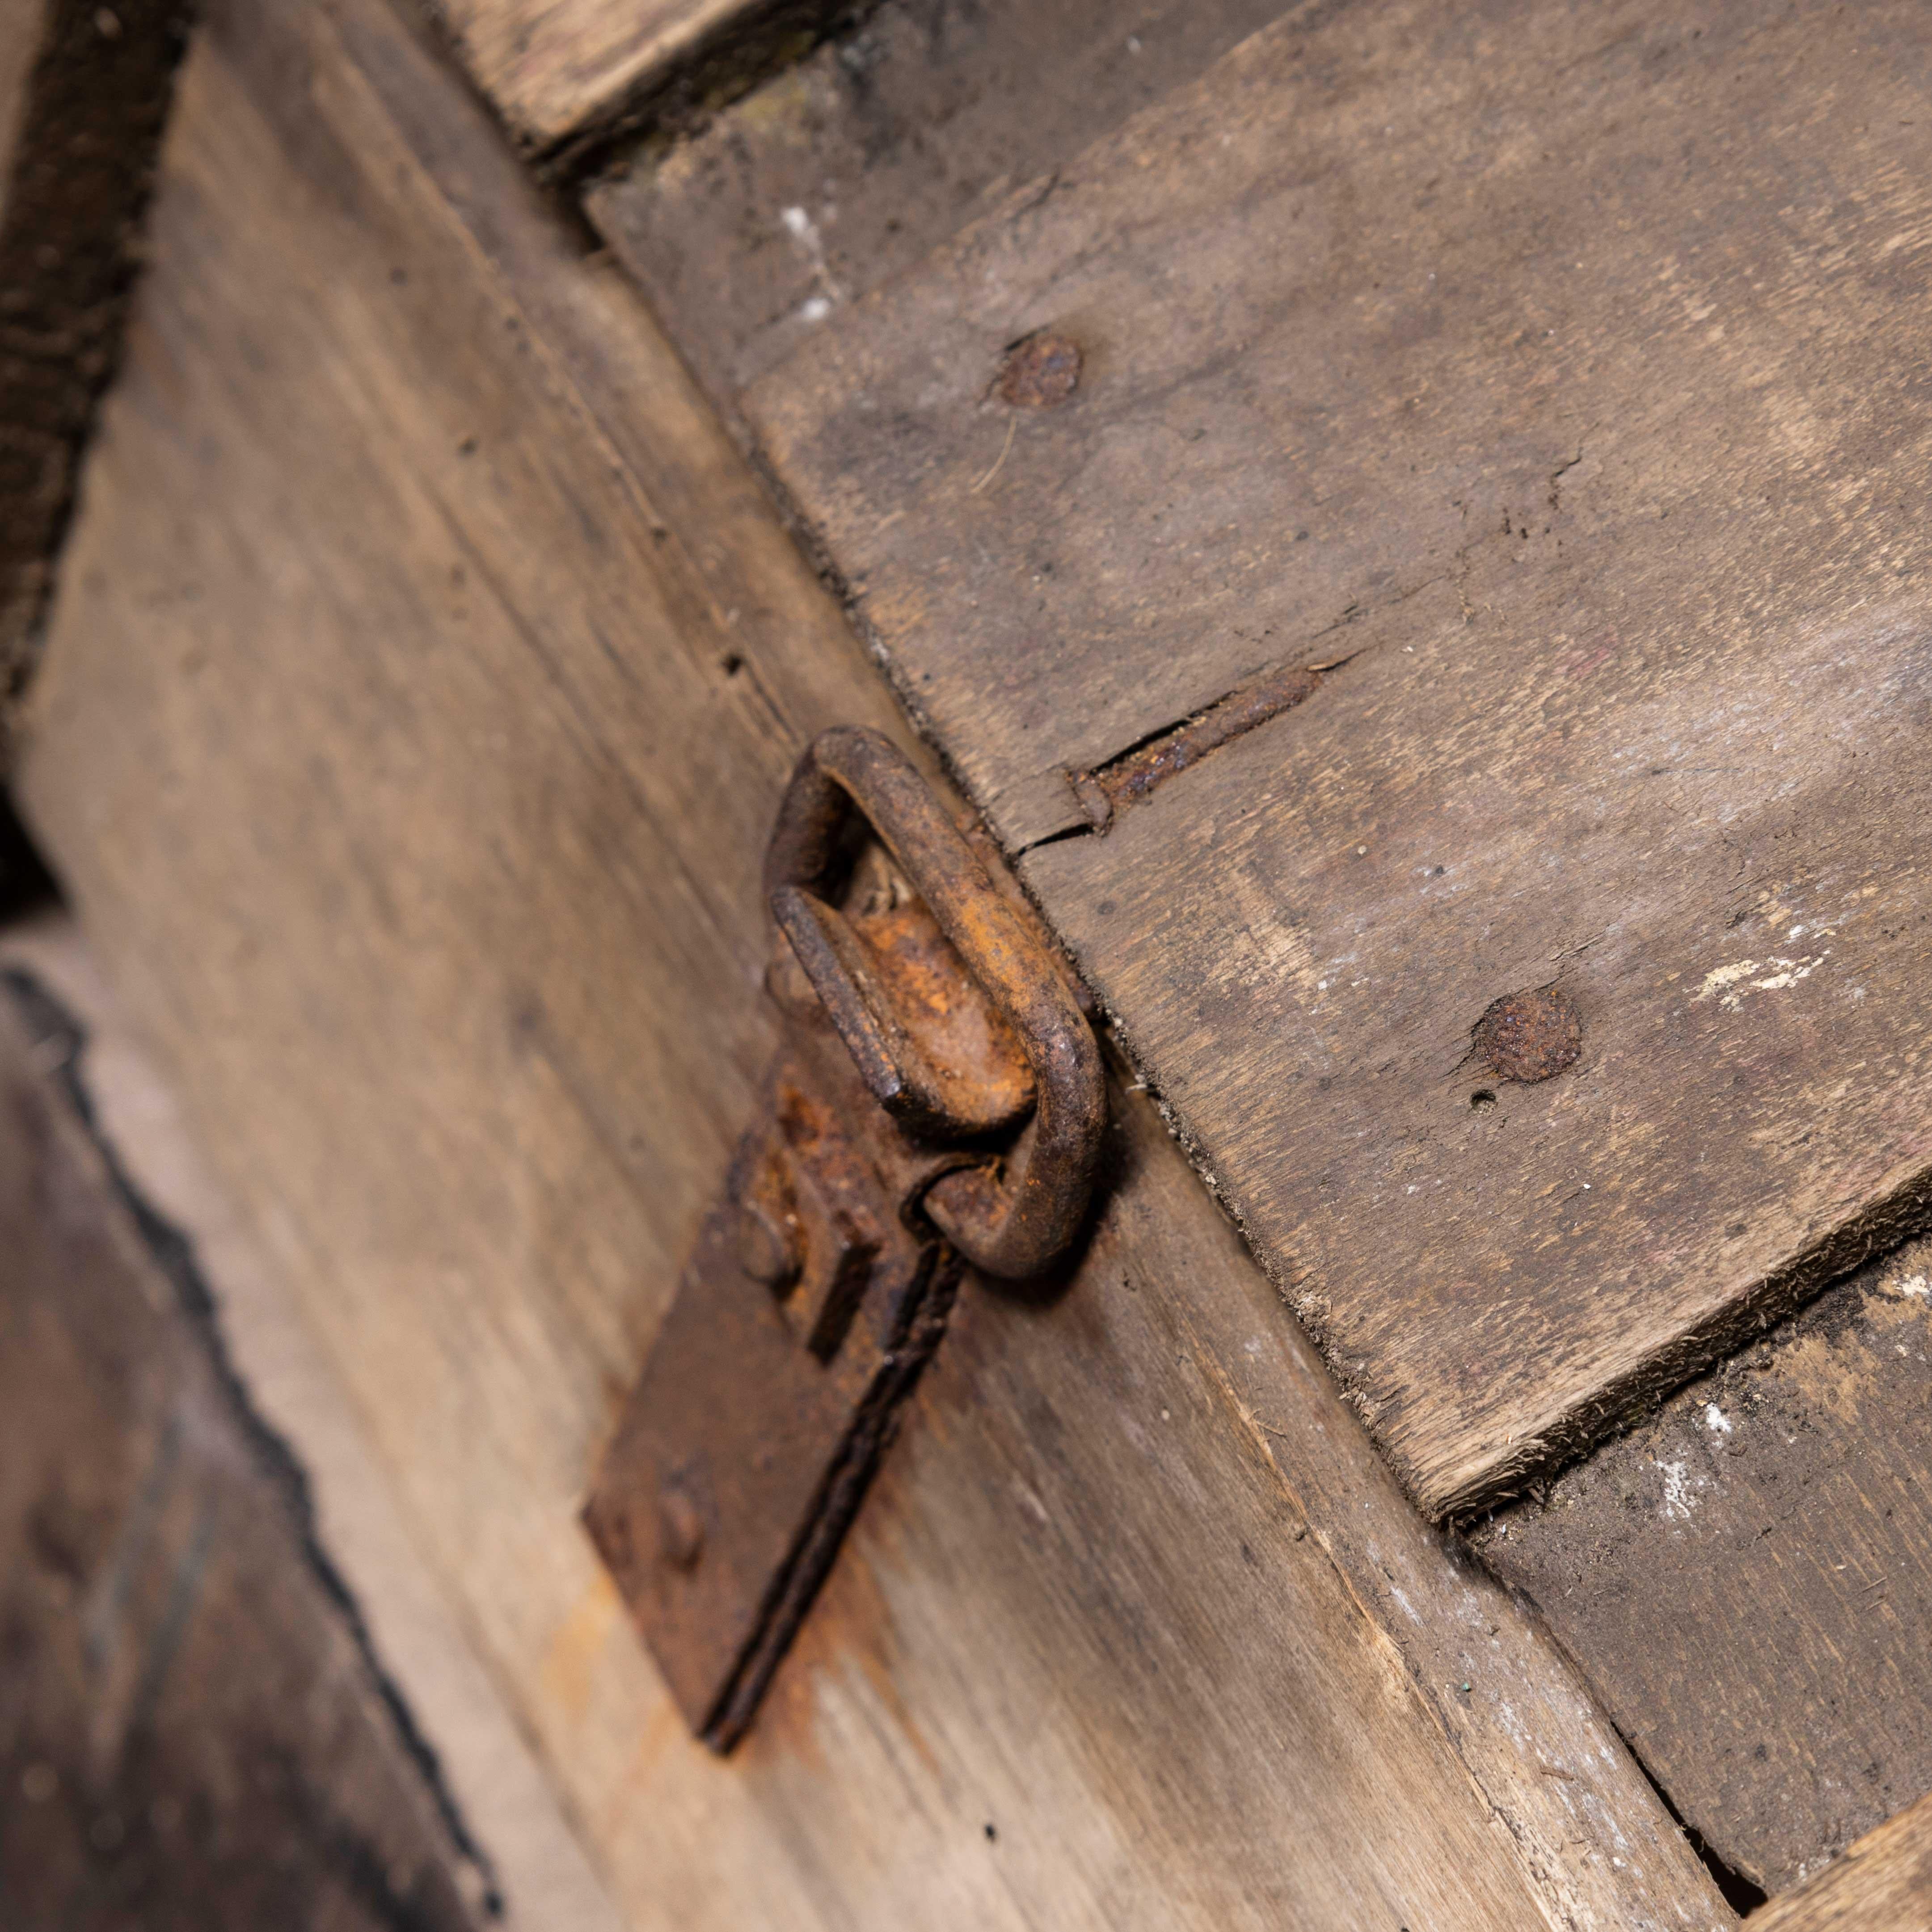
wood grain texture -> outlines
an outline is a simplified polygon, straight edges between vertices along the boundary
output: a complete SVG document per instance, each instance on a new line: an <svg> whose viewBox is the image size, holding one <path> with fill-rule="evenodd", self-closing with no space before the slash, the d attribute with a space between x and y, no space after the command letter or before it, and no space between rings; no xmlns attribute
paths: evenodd
<svg viewBox="0 0 1932 1932"><path fill-rule="evenodd" d="M1932 1624L1932 1533L1924 1504L1932 1478L1932 1244L1918 1241L1872 1265L1714 1372L1688 1385L1650 1419L1474 1534L1475 1544L1500 1576L1532 1599L1679 1811L1726 1863L1772 1894L1786 1891L1932 1786L1932 1689L1924 1668L1924 1633Z"/></svg>
<svg viewBox="0 0 1932 1932"><path fill-rule="evenodd" d="M1022 0L929 0L929 4L884 5L674 143L651 142L586 192L585 209L647 296L709 394L728 410L741 387L783 359L817 328L838 326L841 312L1029 182L1036 181L1142 106L1203 70L1240 39L1282 11L1281 0L1064 0L1046 8Z"/></svg>
<svg viewBox="0 0 1932 1932"><path fill-rule="evenodd" d="M1688 1927L1729 1923L1701 1868L1540 1631L1412 1514L1145 1104L1125 1096L1112 1201L1078 1279L1050 1304L1012 1305L974 1290L755 1732L726 1765L689 1740L576 1524L576 1505L744 1119L770 1041L758 988L770 944L756 875L764 830L798 746L832 716L890 722L884 691L616 272L574 258L474 109L368 0L320 8L218 8L186 82L140 328L98 451L21 770L26 808L180 1087L206 1144L328 1343L420 1535L638 1925L814 1927Z"/></svg>
<svg viewBox="0 0 1932 1932"><path fill-rule="evenodd" d="M750 392L751 418L891 670L1024 868L1212 1177L1430 1513L1474 1508L1568 1454L1922 1217L1932 1168L1927 982L1931 544L1911 512L1932 466L1916 261L1932 241L1932 123L1916 115L1932 44L1922 8L1862 9L1854 34L1824 4L1711 8L1688 30L1645 0L1584 11L1500 0L1454 13L1408 5L1274 27L865 303ZM1220 749L1094 837L1069 783L1272 664L1336 666L1310 700ZM1582 1014L1582 1060L1546 1085L1504 1088L1491 1112L1471 1033L1493 1000L1555 981ZM988 391L1004 344L1048 325L1083 349L1078 391L1058 410L1010 412Z"/></svg>
<svg viewBox="0 0 1932 1932"><path fill-rule="evenodd" d="M229 1375L189 1258L126 1196L94 1141L69 1084L79 1040L35 987L0 984L0 1391L7 1452L0 1460L0 1617L8 1661L0 1684L0 1896L10 1927L154 1932L464 1932L488 1922L488 1871L452 1834L392 1694L317 1543L300 1475Z"/></svg>
<svg viewBox="0 0 1932 1932"><path fill-rule="evenodd" d="M1862 1839L1804 1888L1773 1902L1750 1922L1760 1932L1919 1932L1932 1921L1932 1799L1923 1799Z"/></svg>

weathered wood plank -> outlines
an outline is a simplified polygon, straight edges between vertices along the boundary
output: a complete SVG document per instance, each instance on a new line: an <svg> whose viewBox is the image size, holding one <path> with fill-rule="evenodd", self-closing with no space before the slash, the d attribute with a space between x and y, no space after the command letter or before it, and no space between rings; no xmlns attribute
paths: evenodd
<svg viewBox="0 0 1932 1932"><path fill-rule="evenodd" d="M622 1922L569 1826L518 1720L465 1633L457 1608L412 1544L344 1385L331 1366L283 1271L267 1264L259 1243L208 1167L171 1088L130 1025L69 913L46 904L0 924L0 979L23 974L79 1026L86 1046L62 1077L119 1185L179 1236L159 1244L166 1265L192 1264L196 1306L212 1321L230 1377L247 1407L299 1468L319 1547L357 1614L382 1674L434 1754L436 1778L472 1844L481 1849L498 1902L492 1932L621 1932Z"/></svg>
<svg viewBox="0 0 1932 1932"><path fill-rule="evenodd" d="M520 145L539 155L608 134L621 124L675 106L687 112L741 91L765 70L808 50L827 22L845 10L842 0L436 0L436 12L464 64Z"/></svg>
<svg viewBox="0 0 1932 1932"><path fill-rule="evenodd" d="M740 388L788 356L806 335L837 321L842 308L910 266L1021 184L1038 180L1162 93L1194 77L1246 35L1286 10L1281 0L1063 0L1046 8L1022 0L931 0L931 4L884 5L675 143L652 142L586 192L585 209L646 293L710 394L728 410Z"/></svg>
<svg viewBox="0 0 1932 1932"><path fill-rule="evenodd" d="M1041 1922L1066 1923L1080 1894L1062 1861L1097 1862L1107 1870L1098 1923L1226 1927L1514 1924L1516 1908L1485 1894L1490 1849L1462 1839L1451 1870L1431 1874L1420 1839L1441 1840L1452 1824L1442 1792L1408 1780L1409 1747L1388 1724L1414 1702L1426 1708L1495 1828L1508 1834L1553 1926L1729 1925L1732 1917L1680 1838L1631 1800L1614 1739L1583 1694L1549 1675L1542 1634L1456 1541L1426 1530L1226 1220L1212 1212L1145 1096L1115 1090L1104 1204L1090 1244L1060 1299L1033 1313L970 1286L920 1396L878 1508L859 1520L860 1565L835 1571L820 1619L807 1626L792 1696L802 1702L859 1670L907 1699L905 1633L934 1614L926 1580L942 1580L984 1637L958 1655L952 1690L910 1705L913 1732L967 1772L959 1704L986 1713L1023 1755L985 1813ZM1104 1793L1107 1826L1039 1803L1038 1766L1071 1750ZM1132 1867L1150 1855L1155 1872L1187 1874L1156 1903ZM1134 1859L1107 1837L1125 1826L1148 1837Z"/></svg>
<svg viewBox="0 0 1932 1932"><path fill-rule="evenodd" d="M456 1932L486 1923L491 1880L474 1846L454 1841L419 1751L318 1544L299 1474L228 1376L190 1258L133 1210L91 1138L68 1084L79 1039L37 988L19 981L0 986L0 1392L7 1450L0 1459L0 1612L8 1664L0 1679L0 1893L9 1925L95 1932L130 1924Z"/></svg>
<svg viewBox="0 0 1932 1932"><path fill-rule="evenodd" d="M1918 1932L1932 1920L1932 1800L1922 1800L1861 1840L1802 1890L1774 1901L1750 1922L1762 1932Z"/></svg>
<svg viewBox="0 0 1932 1932"><path fill-rule="evenodd" d="M890 669L994 823L1212 1175L1428 1511L1466 1510L1511 1490L1914 1224L1932 1185L1932 1007L1926 1001L1932 538L1911 513L1932 469L1918 266L1932 237L1932 126L1915 106L1932 77L1932 26L1922 8L1814 5L1708 8L1690 30L1646 0L1583 10L1501 0L1478 10L1404 5L1274 28L848 314L751 391L752 420ZM1072 783L1271 664L1332 664L1316 694L1181 772L1095 836ZM1547 1084L1504 1086L1472 1057L1476 1022L1497 998L1556 981L1582 1015L1582 1059ZM993 388L1006 344L1049 328L1082 352L1077 390L1057 409L1013 409Z"/></svg>
<svg viewBox="0 0 1932 1932"><path fill-rule="evenodd" d="M1866 1269L1748 1351L1682 1390L1656 1415L1475 1533L1475 1544L1499 1576L1532 1598L1680 1812L1726 1863L1772 1893L1789 1890L1880 1822L1932 1789L1932 1685L1925 1668L1925 1631L1932 1626L1932 1244L1916 1242Z"/></svg>
<svg viewBox="0 0 1932 1932"><path fill-rule="evenodd" d="M191 8L185 0L10 0L0 22L0 730L32 670L35 632L51 584L54 560L70 512L77 468L99 398L113 370L128 302L138 266L139 232Z"/></svg>
<svg viewBox="0 0 1932 1932"><path fill-rule="evenodd" d="M206 1144L340 1361L413 1520L637 1923L685 1927L1426 1924L1452 1928L1726 1924L1702 1869L1540 1631L1416 1520L1142 1100L1121 1097L1120 1174L1080 1276L1048 1305L972 1295L758 1730L727 1765L688 1739L576 1525L576 1504L750 1102L769 1041L758 991L770 941L755 874L765 826L799 744L831 717L886 718L885 694L615 271L576 259L472 108L369 0L320 8L219 7L187 81L140 328L98 451L21 766L25 806L181 1087Z"/></svg>

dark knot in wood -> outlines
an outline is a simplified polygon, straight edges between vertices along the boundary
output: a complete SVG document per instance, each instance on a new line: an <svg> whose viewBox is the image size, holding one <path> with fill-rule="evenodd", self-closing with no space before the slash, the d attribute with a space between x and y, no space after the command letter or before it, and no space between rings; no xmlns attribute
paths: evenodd
<svg viewBox="0 0 1932 1932"><path fill-rule="evenodd" d="M1500 1078L1525 1083L1544 1080L1564 1070L1576 1061L1581 1050L1581 1018L1572 1002L1552 987L1522 989L1496 1000L1480 1016L1472 1033L1474 1047Z"/></svg>
<svg viewBox="0 0 1932 1932"><path fill-rule="evenodd" d="M1008 350L996 387L997 395L1010 406L1032 408L1051 408L1066 401L1077 388L1082 368L1082 350L1070 338L1044 330L1025 338Z"/></svg>

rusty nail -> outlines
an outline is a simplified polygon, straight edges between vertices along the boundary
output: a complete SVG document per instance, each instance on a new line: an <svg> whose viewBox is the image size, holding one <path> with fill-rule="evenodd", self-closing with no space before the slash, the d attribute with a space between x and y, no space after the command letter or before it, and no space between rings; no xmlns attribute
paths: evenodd
<svg viewBox="0 0 1932 1932"><path fill-rule="evenodd" d="M1076 800L1091 828L1103 835L1110 826L1114 812L1114 802L1100 776L1088 771L1069 774L1070 783Z"/></svg>
<svg viewBox="0 0 1932 1932"><path fill-rule="evenodd" d="M688 1571L694 1567L702 1552L704 1539L704 1521L694 1502L683 1488L675 1483L666 1483L661 1487L658 1498L660 1550L665 1558L676 1569Z"/></svg>
<svg viewBox="0 0 1932 1932"><path fill-rule="evenodd" d="M746 1276L776 1290L788 1285L800 1270L793 1234L762 1204L753 1200L741 1206L739 1233L739 1261Z"/></svg>
<svg viewBox="0 0 1932 1932"><path fill-rule="evenodd" d="M1078 345L1066 337L1043 330L1025 338L1007 351L995 390L1002 401L1015 406L1040 409L1054 406L1066 401L1077 388L1082 368L1082 354Z"/></svg>
<svg viewBox="0 0 1932 1932"><path fill-rule="evenodd" d="M1521 989L1493 1002L1478 1021L1471 1035L1475 1048L1500 1077L1524 1083L1540 1082L1564 1070L1577 1060L1581 1049L1581 1018L1574 1004L1552 987Z"/></svg>

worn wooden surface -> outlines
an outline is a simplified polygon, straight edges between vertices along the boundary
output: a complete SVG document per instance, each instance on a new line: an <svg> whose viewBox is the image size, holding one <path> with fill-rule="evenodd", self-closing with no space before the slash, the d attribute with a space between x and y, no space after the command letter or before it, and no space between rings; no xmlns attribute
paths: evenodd
<svg viewBox="0 0 1932 1932"><path fill-rule="evenodd" d="M139 254L139 231L190 14L186 0L10 0L0 22L0 730L32 668L35 630L51 584L53 562L70 512L77 464L102 391L112 374Z"/></svg>
<svg viewBox="0 0 1932 1932"><path fill-rule="evenodd" d="M1475 1533L1476 1545L1500 1576L1532 1598L1679 1811L1727 1864L1772 1893L1789 1890L1863 1834L1932 1789L1932 1696L1924 1635L1932 1626L1932 1244L1918 1241L1885 1258L1673 1398L1658 1414Z"/></svg>
<svg viewBox="0 0 1932 1932"><path fill-rule="evenodd" d="M247 1410L278 1439L299 1471L316 1543L353 1607L381 1670L434 1755L441 1786L496 1895L492 1932L617 1932L622 1923L571 1828L520 1725L463 1630L457 1610L412 1544L343 1384L292 1298L291 1282L273 1265L205 1160L170 1085L133 1030L69 913L54 904L0 922L0 978L22 972L64 1010L84 1036L85 1047L63 1074L118 1181L178 1234L206 1300L196 1297Z"/></svg>
<svg viewBox="0 0 1932 1932"><path fill-rule="evenodd" d="M1026 183L1036 182L1137 110L1202 71L1241 38L1284 10L1281 0L1064 0L1045 8L1024 0L930 0L930 4L884 5L675 143L653 142L587 190L586 210L654 305L710 394L728 408L738 391L820 327L838 327L840 312Z"/></svg>
<svg viewBox="0 0 1932 1932"><path fill-rule="evenodd" d="M766 1050L758 856L782 778L803 737L832 717L884 718L884 694L614 268L576 259L476 111L368 0L320 8L218 8L185 82L140 327L97 453L21 765L25 803L226 1174L333 1350L412 1520L636 1924L673 1926L1671 1926L1727 1923L1701 1868L1540 1632L1413 1515L1142 1098L1124 1095L1112 1203L1077 1280L1043 1306L971 1291L828 1589L746 1745L721 1764L688 1739L576 1524L576 1503L742 1121Z"/></svg>
<svg viewBox="0 0 1932 1932"><path fill-rule="evenodd" d="M1750 1922L1758 1932L1919 1932L1932 1922L1932 1799L1924 1799L1864 1837L1804 1888L1773 1902Z"/></svg>
<svg viewBox="0 0 1932 1932"><path fill-rule="evenodd" d="M1932 1171L1928 938L1928 535L1912 511L1932 467L1919 296L1932 224L1932 122L1920 113L1932 28L1922 8L1736 5L1702 10L1694 29L1643 0L1581 10L1500 0L1476 10L1402 5L1273 27L848 314L752 389L752 422L891 670L1010 846L1211 1174L1427 1510L1469 1510L1574 1450L1921 1217ZM1272 664L1334 665L1315 696L1180 772L1095 837L1071 784ZM1503 1087L1471 1058L1474 1025L1495 999L1556 981L1582 1014L1582 1060L1546 1085ZM1006 344L1050 326L1084 356L1077 392L1058 409L1012 410L991 392Z"/></svg>
<svg viewBox="0 0 1932 1932"><path fill-rule="evenodd" d="M70 1088L78 1037L37 987L0 984L0 1390L7 1451L0 1459L0 1617L8 1665L0 1679L0 1916L9 1927L250 1932L267 1924L322 1932L452 1932L486 1923L490 1876L445 1817L419 1738L399 1727L393 1693L317 1543L301 1478L230 1375L190 1257L128 1202L94 1142Z"/></svg>
<svg viewBox="0 0 1932 1932"><path fill-rule="evenodd" d="M841 0L433 0L433 10L463 63L517 142L537 157L604 136L627 121L702 111L713 98L728 98L771 67L809 48L829 21L844 10Z"/></svg>

